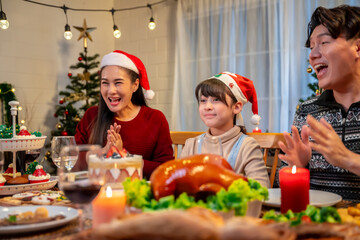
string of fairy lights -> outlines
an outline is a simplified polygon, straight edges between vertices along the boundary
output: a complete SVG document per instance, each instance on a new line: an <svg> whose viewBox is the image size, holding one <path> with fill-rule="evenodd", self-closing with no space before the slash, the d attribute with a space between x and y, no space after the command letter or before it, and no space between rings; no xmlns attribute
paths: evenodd
<svg viewBox="0 0 360 240"><path fill-rule="evenodd" d="M113 9L88 9L74 8L64 5L60 6L51 4L43 3L31 0L22 0L29 3L30 3L53 8L57 8L63 11L65 15L66 21L64 35L64 39L68 40L72 39L73 34L72 34L68 19L67 12L70 11L96 12L107 12L111 13L113 22L113 35L116 39L121 37L121 33L118 27L115 23L114 14L117 12L126 11L144 8L148 8L150 10L151 16L149 20L148 27L150 30L154 30L156 26L153 14L153 6L161 4L169 0L163 0L149 4L138 6L126 8L117 9L111 8ZM4 11L2 7L2 0L0 0L0 29L6 30L9 26L9 22Z"/></svg>

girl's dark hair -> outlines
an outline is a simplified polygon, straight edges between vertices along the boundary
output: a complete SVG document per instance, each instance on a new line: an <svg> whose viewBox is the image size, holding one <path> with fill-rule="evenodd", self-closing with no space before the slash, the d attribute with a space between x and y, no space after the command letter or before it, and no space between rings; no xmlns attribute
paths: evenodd
<svg viewBox="0 0 360 240"><path fill-rule="evenodd" d="M98 114L92 125L89 129L91 129L91 132L89 140L89 144L98 144L102 146L106 140L107 131L112 123L114 118L115 114L109 110L100 92L100 99L98 109ZM134 105L141 106L147 106L147 104L141 86L139 85L138 89L134 92L132 96L131 101ZM129 76L132 83L134 83L139 77L139 75L133 71L129 69L117 66L125 71L126 71ZM101 80L102 71L106 66L101 69L100 74L100 78Z"/></svg>
<svg viewBox="0 0 360 240"><path fill-rule="evenodd" d="M356 38L360 38L360 7L351 6L347 5L342 5L337 7L329 9L322 7L318 7L314 12L308 25L308 35L305 47L310 47L310 37L316 27L320 25L324 25L328 30L332 38L336 39L340 34L344 34L347 40Z"/></svg>
<svg viewBox="0 0 360 240"><path fill-rule="evenodd" d="M215 78L213 78L205 80L198 84L195 90L195 95L199 105L201 96L210 97L208 96L217 98L222 102L228 106L229 106L227 102L226 101L226 94L230 96L232 103L230 104L234 104L238 102L236 98L229 88L221 81ZM245 126L240 126L241 130L244 134L246 134L246 130ZM233 120L233 124L236 125L236 115L235 115Z"/></svg>

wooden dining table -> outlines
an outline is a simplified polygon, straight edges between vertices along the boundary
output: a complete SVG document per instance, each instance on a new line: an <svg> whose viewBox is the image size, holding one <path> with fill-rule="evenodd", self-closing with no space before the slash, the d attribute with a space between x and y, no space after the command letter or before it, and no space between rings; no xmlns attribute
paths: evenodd
<svg viewBox="0 0 360 240"><path fill-rule="evenodd" d="M0 235L0 239L28 240L74 240L72 239L80 240L83 236L86 240L86 231L87 233L91 232L92 224L92 216L91 207L89 207L89 211L85 216L87 215L88 217L84 219L84 232L83 234L79 232L79 219L76 219L66 224L52 229L48 229L40 231L31 232L25 233L18 233L12 234ZM354 206L356 203L349 201L343 200L335 205L336 208L345 208L350 206ZM262 214L274 208L263 205L262 210ZM279 210L278 208L274 210Z"/></svg>

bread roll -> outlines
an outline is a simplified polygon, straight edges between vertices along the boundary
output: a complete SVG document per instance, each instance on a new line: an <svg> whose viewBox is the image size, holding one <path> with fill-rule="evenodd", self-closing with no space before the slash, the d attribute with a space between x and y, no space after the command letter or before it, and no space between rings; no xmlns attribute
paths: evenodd
<svg viewBox="0 0 360 240"><path fill-rule="evenodd" d="M7 184L15 185L22 184L28 184L29 182L29 180L28 179L21 176L18 177L9 179L7 182Z"/></svg>

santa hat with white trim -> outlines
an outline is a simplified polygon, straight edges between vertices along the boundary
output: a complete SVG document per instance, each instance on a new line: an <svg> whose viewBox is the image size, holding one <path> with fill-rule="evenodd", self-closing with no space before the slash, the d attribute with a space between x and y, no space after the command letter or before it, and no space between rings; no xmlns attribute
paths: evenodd
<svg viewBox="0 0 360 240"><path fill-rule="evenodd" d="M253 82L249 79L244 77L237 74L226 72L222 72L210 78L213 79L217 79L223 82L231 91L239 103L240 101L243 105L248 102L248 101L252 103L252 111L254 115L251 118L251 123L258 126L261 118L258 114L258 107L256 91ZM237 117L237 121L240 125L244 126L244 122L240 112Z"/></svg>
<svg viewBox="0 0 360 240"><path fill-rule="evenodd" d="M109 66L111 65L123 67L131 70L139 74L139 78L140 86L145 89L144 95L146 99L151 99L154 97L155 93L150 88L150 87L146 70L144 65L141 60L137 57L135 56L119 50L115 50L115 51L108 54L103 57L100 66L102 68L105 66Z"/></svg>

